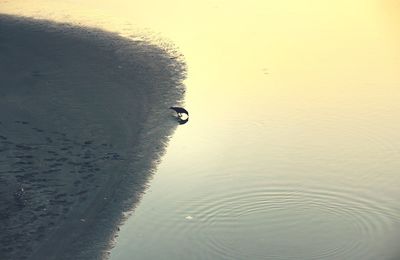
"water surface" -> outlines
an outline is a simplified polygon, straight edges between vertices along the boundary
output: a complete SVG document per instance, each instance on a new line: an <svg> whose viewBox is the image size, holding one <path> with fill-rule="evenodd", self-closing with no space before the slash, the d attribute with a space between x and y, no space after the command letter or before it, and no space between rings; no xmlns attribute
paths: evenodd
<svg viewBox="0 0 400 260"><path fill-rule="evenodd" d="M110 259L361 259L397 259L400 255L397 242L400 234L400 176L398 172L400 168L400 55L399 6L394 1L360 0L330 2L312 1L248 1L243 3L219 0L213 1L153 1L145 2L120 0L110 3L103 1L87 1L79 6L72 1L52 2L41 0L3 3L0 10L39 16L97 26L131 37L147 35L154 40L162 38L174 43L184 55L188 66L186 105L191 115L190 122L176 131L142 201L122 228Z"/></svg>

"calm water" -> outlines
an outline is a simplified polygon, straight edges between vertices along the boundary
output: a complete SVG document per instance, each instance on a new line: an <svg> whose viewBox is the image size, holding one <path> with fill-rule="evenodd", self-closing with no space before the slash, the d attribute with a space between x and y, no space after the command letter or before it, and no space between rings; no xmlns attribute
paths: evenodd
<svg viewBox="0 0 400 260"><path fill-rule="evenodd" d="M119 0L112 3L91 0L80 3L72 1L22 1L0 2L0 11L30 15L100 27L119 32L125 36L148 35L152 39L166 39L175 45L186 58L188 69L186 105L191 114L190 122L178 128L141 202L121 230L110 259L372 259L400 259L398 242L400 235L400 5L390 0L312 1L222 1L137 1Z"/></svg>

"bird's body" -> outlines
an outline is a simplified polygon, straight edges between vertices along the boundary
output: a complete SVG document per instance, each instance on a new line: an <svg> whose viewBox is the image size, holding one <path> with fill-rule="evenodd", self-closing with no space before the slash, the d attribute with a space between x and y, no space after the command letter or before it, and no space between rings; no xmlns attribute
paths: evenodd
<svg viewBox="0 0 400 260"><path fill-rule="evenodd" d="M189 115L189 114L187 110L181 107L170 107L170 109L171 109L178 113L178 115L184 113L182 114L187 114L188 117Z"/></svg>

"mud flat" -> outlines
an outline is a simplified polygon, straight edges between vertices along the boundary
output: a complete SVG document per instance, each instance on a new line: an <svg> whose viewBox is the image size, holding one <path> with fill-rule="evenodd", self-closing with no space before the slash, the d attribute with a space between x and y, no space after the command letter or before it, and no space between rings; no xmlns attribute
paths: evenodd
<svg viewBox="0 0 400 260"><path fill-rule="evenodd" d="M0 247L0 259L100 259L105 258L126 210L130 209L138 202L155 165L163 153L167 143L177 124L171 117L168 107L181 103L185 92L182 82L185 75L185 66L180 57L174 52L143 41L134 41L100 30L0 14Z"/></svg>

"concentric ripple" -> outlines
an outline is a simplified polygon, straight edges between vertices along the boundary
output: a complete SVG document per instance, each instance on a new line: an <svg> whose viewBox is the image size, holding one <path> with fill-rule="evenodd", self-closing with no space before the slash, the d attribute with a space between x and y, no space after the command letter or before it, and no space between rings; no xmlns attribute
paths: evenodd
<svg viewBox="0 0 400 260"><path fill-rule="evenodd" d="M225 189L225 193L211 194L185 204L185 208L181 208L178 217L190 213L190 218L183 222L181 217L171 221L166 229L173 229L173 233L180 237L189 234L196 234L198 244L202 245L204 252L209 252L204 257L223 259L344 259L356 255L360 258L373 255L373 242L381 239L385 233L391 229L393 223L397 222L396 211L385 204L384 197L379 199L366 191L336 187L298 187L282 183L267 187L246 187Z"/></svg>

